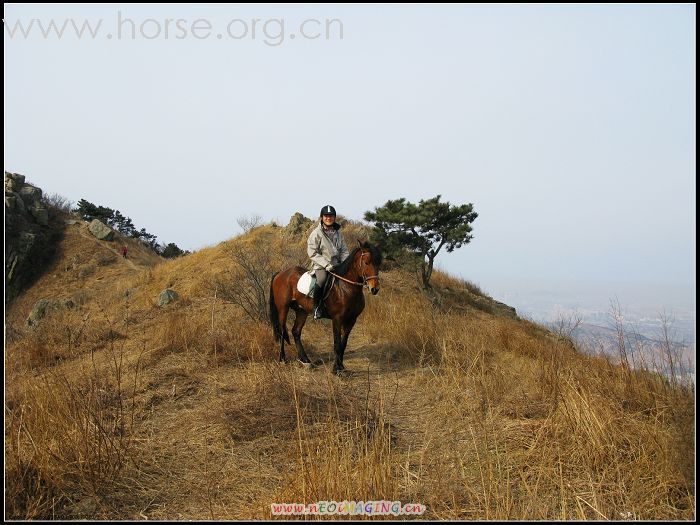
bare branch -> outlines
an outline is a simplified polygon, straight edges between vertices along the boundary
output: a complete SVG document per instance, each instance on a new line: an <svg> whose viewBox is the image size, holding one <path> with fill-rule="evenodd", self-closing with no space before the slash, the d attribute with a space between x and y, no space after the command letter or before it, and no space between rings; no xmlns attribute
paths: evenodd
<svg viewBox="0 0 700 525"><path fill-rule="evenodd" d="M262 223L262 217L256 214L249 216L242 216L238 217L237 222L239 226L240 226L244 233L248 233L253 229L261 225Z"/></svg>

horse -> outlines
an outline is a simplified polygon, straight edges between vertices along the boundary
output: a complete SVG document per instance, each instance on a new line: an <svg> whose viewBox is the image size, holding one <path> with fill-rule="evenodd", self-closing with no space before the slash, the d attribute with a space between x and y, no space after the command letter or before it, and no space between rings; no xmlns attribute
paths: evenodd
<svg viewBox="0 0 700 525"><path fill-rule="evenodd" d="M326 316L332 320L335 358L333 372L338 373L344 369L343 358L349 335L365 305L363 290L366 285L374 296L379 292L379 269L382 257L377 247L358 241L358 245L328 278L330 289L325 298ZM296 311L296 318L292 329L299 360L304 363L310 363L301 341L301 334L308 315L313 309L313 299L298 291L297 284L299 279L307 270L299 265L274 274L270 286L270 319L276 341L280 343L279 362L285 362L284 343L290 343L286 325L287 316L290 308Z"/></svg>

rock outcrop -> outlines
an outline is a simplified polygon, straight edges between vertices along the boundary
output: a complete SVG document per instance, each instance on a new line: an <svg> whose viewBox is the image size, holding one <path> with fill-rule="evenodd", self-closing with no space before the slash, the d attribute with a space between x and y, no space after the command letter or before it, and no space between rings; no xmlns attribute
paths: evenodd
<svg viewBox="0 0 700 525"><path fill-rule="evenodd" d="M306 233L313 224L313 221L305 216L299 212L296 212L290 219L288 224L285 228L285 233L291 236L302 235L300 234Z"/></svg>
<svg viewBox="0 0 700 525"><path fill-rule="evenodd" d="M42 200L42 190L39 188L25 182L25 177L22 175L5 172L5 199L6 221L8 213L18 215L31 216L37 224L44 226L48 226L48 211Z"/></svg>
<svg viewBox="0 0 700 525"><path fill-rule="evenodd" d="M16 297L20 291L42 272L47 262L53 257L62 227L51 223L49 212L43 201L42 189L26 182L23 175L5 172L5 270L6 304Z"/></svg>

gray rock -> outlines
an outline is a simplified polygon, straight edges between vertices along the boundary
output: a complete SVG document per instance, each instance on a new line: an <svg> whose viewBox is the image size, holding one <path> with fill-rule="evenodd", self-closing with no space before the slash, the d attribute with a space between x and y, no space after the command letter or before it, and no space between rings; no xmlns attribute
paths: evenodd
<svg viewBox="0 0 700 525"><path fill-rule="evenodd" d="M8 282L12 280L14 273L16 267L19 260L18 254L13 251L12 253L8 255L6 262L6 279Z"/></svg>
<svg viewBox="0 0 700 525"><path fill-rule="evenodd" d="M26 205L29 206L41 201L42 195L42 190L34 186L28 185L26 184L20 188L18 192L20 196Z"/></svg>
<svg viewBox="0 0 700 525"><path fill-rule="evenodd" d="M24 185L25 181L25 176L22 175L5 172L5 187L6 191L16 192Z"/></svg>
<svg viewBox="0 0 700 525"><path fill-rule="evenodd" d="M5 279L6 287L5 304L9 304L30 281L42 273L55 251L61 235L49 227L49 214L43 202L41 189L26 183L23 175L5 172Z"/></svg>
<svg viewBox="0 0 700 525"><path fill-rule="evenodd" d="M35 219L37 223L44 226L48 226L48 210L42 205L38 203L34 203L36 204L30 208L30 213Z"/></svg>
<svg viewBox="0 0 700 525"><path fill-rule="evenodd" d="M5 209L6 213L14 211L16 206L16 200L12 193L12 192L5 191Z"/></svg>
<svg viewBox="0 0 700 525"><path fill-rule="evenodd" d="M510 306L506 304L492 299L493 303L494 303L496 308L503 316L508 317L515 319L518 319L517 312L515 308Z"/></svg>
<svg viewBox="0 0 700 525"><path fill-rule="evenodd" d="M27 212L26 206L23 199L21 197L19 193L15 192L13 195L15 196L16 208L17 211L22 214L26 214Z"/></svg>
<svg viewBox="0 0 700 525"><path fill-rule="evenodd" d="M32 326L45 317L47 311L53 307L54 307L53 303L46 299L40 299L34 306L27 319L27 325Z"/></svg>
<svg viewBox="0 0 700 525"><path fill-rule="evenodd" d="M307 218L302 214L300 212L296 212L290 219L289 223L285 228L285 233L292 235L298 235L302 233L306 232L313 222L311 219Z"/></svg>
<svg viewBox="0 0 700 525"><path fill-rule="evenodd" d="M26 214L26 207L23 200L17 192L5 191L5 197L6 209L11 212L13 211L22 214Z"/></svg>
<svg viewBox="0 0 700 525"><path fill-rule="evenodd" d="M158 300L158 306L162 306L170 303L178 299L178 294L174 290L168 289L164 289L160 294Z"/></svg>
<svg viewBox="0 0 700 525"><path fill-rule="evenodd" d="M93 235L100 240L111 241L114 237L114 231L110 228L97 219L94 219L90 224L88 228Z"/></svg>
<svg viewBox="0 0 700 525"><path fill-rule="evenodd" d="M11 179L17 181L22 186L25 182L25 176L17 173L11 173L6 171L5 174L6 179Z"/></svg>

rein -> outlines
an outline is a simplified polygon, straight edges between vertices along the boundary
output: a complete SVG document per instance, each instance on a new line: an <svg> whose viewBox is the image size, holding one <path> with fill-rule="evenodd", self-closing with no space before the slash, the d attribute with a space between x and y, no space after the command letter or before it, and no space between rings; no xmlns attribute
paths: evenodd
<svg viewBox="0 0 700 525"><path fill-rule="evenodd" d="M361 283L357 283L359 282L352 281L332 272L328 271L329 274L341 280L354 285L363 286L366 284L366 280Z"/></svg>
<svg viewBox="0 0 700 525"><path fill-rule="evenodd" d="M369 287L367 283L368 280L374 278L378 280L378 275L371 276L367 277L362 273L363 282L359 283L359 282L352 281L343 277L332 272L328 271L328 273L332 275L341 280L354 285L361 286L361 287L366 285ZM362 257L366 252L362 252L360 258L362 266L364 266L364 261Z"/></svg>

